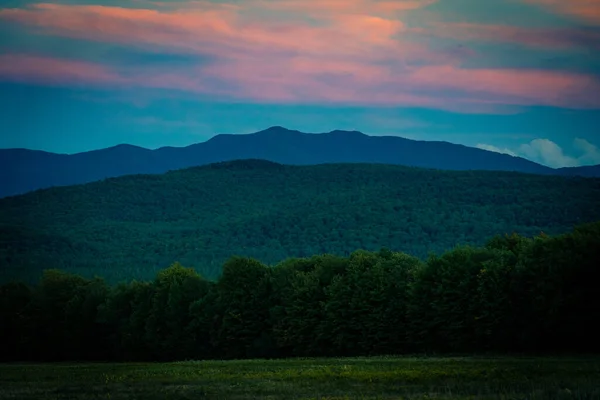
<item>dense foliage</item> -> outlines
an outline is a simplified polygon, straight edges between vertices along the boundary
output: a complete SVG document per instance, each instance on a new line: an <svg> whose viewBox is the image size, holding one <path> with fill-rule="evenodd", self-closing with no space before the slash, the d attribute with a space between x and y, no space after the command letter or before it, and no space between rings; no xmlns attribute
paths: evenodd
<svg viewBox="0 0 600 400"><path fill-rule="evenodd" d="M290 257L305 257L324 253L347 256L356 248L375 252L382 246L422 258L433 252L438 254L459 244L483 245L483 239L498 233L518 233L529 237L543 231L549 234L560 234L578 224L600 220L600 179L528 175L508 172L462 171L441 171L386 165L349 164L306 166L285 166L264 161L248 160L204 166L157 175L127 176L84 185L42 190L21 196L0 199L0 280L16 279L31 283L38 279L43 268L56 268L90 278L97 274L111 283L132 279L151 280L160 269L177 261L196 270L208 279L217 278L225 261L232 255L251 257L269 265Z"/></svg>
<svg viewBox="0 0 600 400"><path fill-rule="evenodd" d="M224 264L222 276L215 282L206 280L192 269L176 264L158 273L153 281L123 283L110 287L101 278L88 279L56 270L47 270L36 287L14 282L0 287L0 354L8 360L144 360L223 359L300 356L348 356L426 352L597 352L600 348L600 302L596 287L600 277L600 223L581 225L569 233L558 236L539 235L531 239L517 235L496 236L483 247L460 246L424 262L412 256L383 249L377 252L357 251L346 257L326 255L286 260L271 268L251 258L233 257Z"/></svg>

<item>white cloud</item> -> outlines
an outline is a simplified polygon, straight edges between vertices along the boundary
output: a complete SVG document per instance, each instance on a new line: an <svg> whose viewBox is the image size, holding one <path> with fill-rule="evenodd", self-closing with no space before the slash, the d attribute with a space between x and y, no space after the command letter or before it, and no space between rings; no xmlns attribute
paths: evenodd
<svg viewBox="0 0 600 400"><path fill-rule="evenodd" d="M562 148L553 141L546 139L536 139L527 144L522 144L517 151L518 153L531 160L554 168L567 167L572 167L580 165L578 160L565 154Z"/></svg>
<svg viewBox="0 0 600 400"><path fill-rule="evenodd" d="M579 138L575 138L573 142L573 146L577 151L578 156L566 154L563 148L551 140L542 138L538 138L533 140L514 149L502 148L487 144L477 144L476 147L485 150L522 157L538 163L544 165L554 168L569 167L600 164L600 148L584 139Z"/></svg>
<svg viewBox="0 0 600 400"><path fill-rule="evenodd" d="M500 148L492 145L484 144L477 144L476 147L480 149L481 149L498 153L507 154L513 156L518 156L518 154L511 150L506 148Z"/></svg>
<svg viewBox="0 0 600 400"><path fill-rule="evenodd" d="M600 150L598 147L584 139L576 138L574 141L574 147L582 153L582 154L579 158L580 163L583 165L593 165L600 164Z"/></svg>

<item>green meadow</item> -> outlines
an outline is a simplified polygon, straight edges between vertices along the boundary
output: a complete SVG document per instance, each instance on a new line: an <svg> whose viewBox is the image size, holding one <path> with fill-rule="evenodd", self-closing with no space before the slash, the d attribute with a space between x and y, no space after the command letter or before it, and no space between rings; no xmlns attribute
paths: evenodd
<svg viewBox="0 0 600 400"><path fill-rule="evenodd" d="M374 357L370 358L351 358L177 362L173 363L39 364L0 364L0 399L238 399L472 399L600 399L600 358L593 358L479 357Z"/></svg>

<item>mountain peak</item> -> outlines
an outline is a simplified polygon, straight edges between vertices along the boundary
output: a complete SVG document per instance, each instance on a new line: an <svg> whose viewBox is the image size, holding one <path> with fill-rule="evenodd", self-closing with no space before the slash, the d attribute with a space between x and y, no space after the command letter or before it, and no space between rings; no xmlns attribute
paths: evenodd
<svg viewBox="0 0 600 400"><path fill-rule="evenodd" d="M276 125L274 126L272 126L264 130L269 131L281 131L281 130L285 131L289 131L290 130L282 126Z"/></svg>
<svg viewBox="0 0 600 400"><path fill-rule="evenodd" d="M141 149L144 150L148 150L144 148L143 147L124 143L120 144L118 144L107 148L103 150L116 150L120 151L137 150ZM94 151L96 150L91 150Z"/></svg>
<svg viewBox="0 0 600 400"><path fill-rule="evenodd" d="M280 126L272 126L264 130L255 133L258 134L278 134L295 133L299 133L299 131L287 129L287 128Z"/></svg>

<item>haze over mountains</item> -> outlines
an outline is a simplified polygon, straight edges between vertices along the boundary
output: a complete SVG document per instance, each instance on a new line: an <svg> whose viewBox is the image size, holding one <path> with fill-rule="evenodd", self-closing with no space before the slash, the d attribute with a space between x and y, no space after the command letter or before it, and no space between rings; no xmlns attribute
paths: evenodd
<svg viewBox="0 0 600 400"><path fill-rule="evenodd" d="M183 147L164 147L154 150L125 144L103 149L69 155L23 149L0 149L0 197L16 195L43 188L92 182L106 178L132 174L155 174L183 168L239 159L260 159L290 165L310 165L330 163L371 163L401 165L447 170L492 170L554 175L577 175L591 177L600 176L600 166L553 169L522 158L446 142L420 141L392 136L371 136L355 131L335 131L319 134L304 133L276 126L256 133L243 135L222 134L214 137L205 142Z"/></svg>

